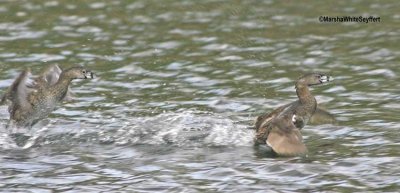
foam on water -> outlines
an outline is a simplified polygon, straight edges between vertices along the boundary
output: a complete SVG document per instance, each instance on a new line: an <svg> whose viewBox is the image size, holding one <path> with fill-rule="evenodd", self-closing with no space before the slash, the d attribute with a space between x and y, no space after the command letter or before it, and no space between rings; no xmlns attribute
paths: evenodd
<svg viewBox="0 0 400 193"><path fill-rule="evenodd" d="M132 117L129 122L125 122L120 128L108 127L113 129L105 130L86 130L85 128L69 129L62 132L50 131L54 125L44 126L36 126L29 131L24 132L31 137L22 148L28 148L34 145L43 145L51 143L62 143L67 142L72 143L76 140L80 141L84 140L97 141L101 143L115 143L119 145L138 144L164 145L183 146L251 146L253 143L254 131L247 129L248 125L241 124L229 117L225 117L216 113L193 111L186 111L178 113L165 113L150 117ZM13 132L4 132L0 139L0 147L5 148L18 148L15 143L8 134ZM114 120L112 124L120 121ZM106 128L106 125L101 128ZM74 126L79 127L79 125Z"/></svg>

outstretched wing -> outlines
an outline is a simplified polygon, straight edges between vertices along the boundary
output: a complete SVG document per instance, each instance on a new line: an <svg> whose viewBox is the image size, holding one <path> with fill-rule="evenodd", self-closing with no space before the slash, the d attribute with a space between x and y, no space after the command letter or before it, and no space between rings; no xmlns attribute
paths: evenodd
<svg viewBox="0 0 400 193"><path fill-rule="evenodd" d="M43 70L41 72L38 77L37 76L34 80L34 85L33 83L32 87L37 88L41 88L50 86L55 84L58 80L62 72L58 65L57 65L54 64L47 67Z"/></svg>
<svg viewBox="0 0 400 193"><path fill-rule="evenodd" d="M259 144L265 144L267 138L271 129L271 122L277 117L281 114L281 112L290 107L291 103L289 103L289 104L281 106L269 113L267 113L258 117L257 117L255 125L256 133L256 135L255 142Z"/></svg>
<svg viewBox="0 0 400 193"><path fill-rule="evenodd" d="M54 85L58 80L62 72L61 68L58 66L59 65L53 64L44 69L44 71L40 74L39 78L46 82L49 85Z"/></svg>
<svg viewBox="0 0 400 193"><path fill-rule="evenodd" d="M258 117L257 118L256 120L255 127L257 131L261 128L265 126L273 119L279 115L283 110L287 108L290 104L285 105L281 106L269 113L266 113Z"/></svg>
<svg viewBox="0 0 400 193"><path fill-rule="evenodd" d="M53 64L44 69L36 80L36 86L39 87L46 87L51 86L57 83L63 71L62 70L58 65L54 64ZM72 100L74 95L69 86L68 89L68 90L63 100L69 101Z"/></svg>
<svg viewBox="0 0 400 193"><path fill-rule="evenodd" d="M28 95L34 90L27 85L31 84L29 80L30 80L31 74L29 69L27 69L20 73L20 74L15 80L12 85L8 88L6 92L3 96L0 103L3 104L7 101L11 101L11 105L9 108L10 114L16 105L17 106L21 108L31 108L31 105L28 100Z"/></svg>
<svg viewBox="0 0 400 193"><path fill-rule="evenodd" d="M277 153L278 155L289 156L301 155L307 153L307 149L305 145L302 140L302 136L299 129L295 127L293 123L289 122L281 122L285 120L280 119L271 123L271 129L269 133L268 137L266 141L267 145L271 147L273 151Z"/></svg>
<svg viewBox="0 0 400 193"><path fill-rule="evenodd" d="M318 107L317 108L315 112L312 116L309 122L309 123L313 125L326 124L337 124L337 121L334 115L333 115L327 111Z"/></svg>

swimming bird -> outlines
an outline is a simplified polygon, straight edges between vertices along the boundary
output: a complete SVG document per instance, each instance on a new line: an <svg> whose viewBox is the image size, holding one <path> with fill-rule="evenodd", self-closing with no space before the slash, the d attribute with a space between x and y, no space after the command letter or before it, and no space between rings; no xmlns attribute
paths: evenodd
<svg viewBox="0 0 400 193"><path fill-rule="evenodd" d="M279 155L291 156L305 154L307 149L303 142L300 130L307 124L317 109L317 102L315 98L311 93L309 89L311 86L323 84L330 81L331 77L324 74L316 73L312 73L301 76L295 83L295 87L298 98L298 100L288 104L281 106L269 113L262 115L257 118L255 126L256 130L256 135L255 140L256 144L266 144L271 147L273 151Z"/></svg>
<svg viewBox="0 0 400 193"><path fill-rule="evenodd" d="M83 67L73 67L63 71L56 65L51 65L44 70L38 77L32 79L30 69L22 71L5 93L1 99L0 104L5 104L8 100L10 103L8 110L10 114L10 119L7 127L12 126L30 128L40 120L46 118L51 112L55 110L58 103L69 98L71 94L69 86L71 81L75 79L84 79L93 78L93 73L89 70Z"/></svg>

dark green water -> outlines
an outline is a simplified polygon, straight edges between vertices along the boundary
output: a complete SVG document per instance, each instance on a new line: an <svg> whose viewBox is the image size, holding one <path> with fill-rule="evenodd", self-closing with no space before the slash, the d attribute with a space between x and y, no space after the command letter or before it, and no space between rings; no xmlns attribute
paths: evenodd
<svg viewBox="0 0 400 193"><path fill-rule="evenodd" d="M35 126L31 132L37 139L25 148L19 148L11 141L4 126L9 116L5 105L0 108L0 192L237 192L366 192L399 191L400 187L400 141L399 106L400 6L399 1L281 1L241 1L231 0L178 1L174 0L156 1L75 1L59 0L45 1L0 1L0 87L2 94L22 69L30 67L34 73L49 64L57 64L64 68L76 65L86 66L96 73L96 79L91 81L75 81L72 86L77 95L76 101L63 104L47 119ZM307 125L302 132L309 151L308 157L282 158L272 157L263 149L253 147L253 130L248 130L256 116L296 99L293 83L301 74L314 71L325 72L335 77L334 83L312 89L320 105L329 110L339 121L338 125ZM317 18L324 16L380 16L381 23L320 23Z"/></svg>

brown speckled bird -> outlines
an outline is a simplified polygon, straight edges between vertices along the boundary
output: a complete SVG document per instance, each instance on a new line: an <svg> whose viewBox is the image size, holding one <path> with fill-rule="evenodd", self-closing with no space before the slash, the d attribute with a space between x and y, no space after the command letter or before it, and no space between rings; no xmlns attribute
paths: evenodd
<svg viewBox="0 0 400 193"><path fill-rule="evenodd" d="M63 100L70 99L71 94L69 86L71 81L74 79L84 79L93 78L93 73L83 67L73 67L63 71L56 65L52 65L48 67L36 78L31 79L31 74L29 69L22 72L8 89L1 99L0 104L4 104L7 101L11 102L8 109L10 114L10 120L7 126L27 127L31 127L40 120L47 117L56 108L57 104Z"/></svg>
<svg viewBox="0 0 400 193"><path fill-rule="evenodd" d="M256 136L255 140L257 144L266 144L271 147L273 151L279 155L290 156L305 154L307 149L303 142L300 130L307 124L317 109L317 101L311 93L308 87L323 84L330 81L330 77L326 75L317 73L311 73L302 76L297 81L295 85L298 100L280 107L269 113L267 113L258 117L255 125L256 129Z"/></svg>

